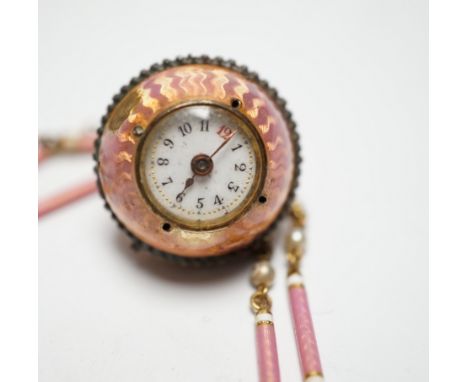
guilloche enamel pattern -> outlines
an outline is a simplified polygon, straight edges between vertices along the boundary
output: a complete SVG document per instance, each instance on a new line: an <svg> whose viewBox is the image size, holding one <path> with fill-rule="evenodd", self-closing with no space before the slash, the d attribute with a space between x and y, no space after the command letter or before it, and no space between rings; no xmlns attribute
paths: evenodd
<svg viewBox="0 0 468 382"><path fill-rule="evenodd" d="M197 58L189 57L153 66L150 71L145 71L118 95L103 120L96 146L98 185L108 207L119 224L135 241L163 254L192 259L210 258L240 250L250 245L268 231L287 208L297 184L299 157L298 139L290 114L285 108L285 102L278 97L275 90L271 88L254 73L229 61L202 56ZM175 212L184 202L168 194L172 202L164 204L158 193L158 187L152 189L151 176L156 179L158 172L153 173L145 167L155 161L146 152L145 141L158 132L166 115L196 104L219 109L240 121L236 139L250 142L245 155L251 158L253 170L245 194L240 202L232 203L234 209L225 211L225 217L207 222L185 219L187 214ZM208 151L200 154L200 164L211 165L216 169L221 157L229 155L232 149L227 148L228 152L216 154L211 164ZM195 170L193 159L170 176L174 182L186 178L181 172ZM225 173L224 167L218 176L214 171L208 175L213 183ZM189 185L207 178L200 167L197 177ZM210 198L215 195L208 181L204 190ZM161 141L165 137L161 136L153 142Z"/></svg>

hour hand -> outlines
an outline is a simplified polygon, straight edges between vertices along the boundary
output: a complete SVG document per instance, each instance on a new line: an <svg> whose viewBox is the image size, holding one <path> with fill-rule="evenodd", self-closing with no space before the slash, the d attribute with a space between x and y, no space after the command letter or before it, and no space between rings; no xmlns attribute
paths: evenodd
<svg viewBox="0 0 468 382"><path fill-rule="evenodd" d="M185 186L184 191L188 188L193 185L194 181L194 177L193 176L189 178L188 178L185 183Z"/></svg>
<svg viewBox="0 0 468 382"><path fill-rule="evenodd" d="M193 177L187 178L187 180L185 182L185 186L183 190L176 196L176 201L180 203L181 202L182 202L185 195L185 191L191 186L193 185L195 175L191 176Z"/></svg>

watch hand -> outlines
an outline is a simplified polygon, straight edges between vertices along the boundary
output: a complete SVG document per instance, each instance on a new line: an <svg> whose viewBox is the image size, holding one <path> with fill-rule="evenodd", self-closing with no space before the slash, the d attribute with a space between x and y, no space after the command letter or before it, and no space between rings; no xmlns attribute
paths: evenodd
<svg viewBox="0 0 468 382"><path fill-rule="evenodd" d="M237 132L238 131L232 131L234 132L230 132L230 134L225 137L223 142L222 143L209 157L203 154L199 155L201 156L196 156L192 161L192 162L199 157L204 157L203 160L204 160L208 159L211 163L211 167L209 171L205 174L198 174L199 175L206 175L210 172L211 172L212 167L212 163L211 159L228 143ZM191 177L186 179L184 188L176 197L176 201L181 202L183 198L183 196L186 190L194 184L194 179L197 174L195 171L194 171ZM222 133L225 127L225 126L221 126L220 131Z"/></svg>
<svg viewBox="0 0 468 382"><path fill-rule="evenodd" d="M180 202L182 201L182 199L183 195L188 188L193 185L196 174L193 174L192 177L186 179L185 186L183 190L178 194L177 193L176 200Z"/></svg>
<svg viewBox="0 0 468 382"><path fill-rule="evenodd" d="M211 158L221 150L234 136L237 132L238 131L233 131L224 141L211 155L210 158Z"/></svg>

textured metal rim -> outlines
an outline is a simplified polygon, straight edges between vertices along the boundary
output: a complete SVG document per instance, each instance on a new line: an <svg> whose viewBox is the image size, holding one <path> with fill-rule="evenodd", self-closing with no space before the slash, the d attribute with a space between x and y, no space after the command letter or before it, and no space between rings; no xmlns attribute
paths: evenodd
<svg viewBox="0 0 468 382"><path fill-rule="evenodd" d="M296 125L292 118L292 114L286 107L286 101L278 95L277 91L273 88L255 72L250 71L246 66L241 66L232 60L226 60L219 57L211 58L205 55L199 56L189 56L179 57L173 60L163 60L161 64L155 63L148 69L142 70L138 76L132 78L128 85L123 86L117 94L112 98L112 102L107 108L106 114L102 117L100 126L97 130L97 135L93 157L96 163L94 170L96 174L99 193L104 201L104 207L109 210L113 219L132 241L132 248L136 250L144 249L165 259L180 265L197 266L212 265L226 262L235 257L245 256L250 252L265 251L265 239L289 210L297 188L301 162L299 136L296 130ZM104 195L101 184L98 170L99 162L99 152L103 130L110 114L114 108L132 88L153 74L173 67L193 64L206 64L220 66L237 72L256 84L265 91L277 107L285 120L290 133L295 155L295 161L293 179L289 194L277 218L263 234L247 247L228 254L206 258L202 257L190 258L176 255L158 250L146 244L131 233L113 212Z"/></svg>

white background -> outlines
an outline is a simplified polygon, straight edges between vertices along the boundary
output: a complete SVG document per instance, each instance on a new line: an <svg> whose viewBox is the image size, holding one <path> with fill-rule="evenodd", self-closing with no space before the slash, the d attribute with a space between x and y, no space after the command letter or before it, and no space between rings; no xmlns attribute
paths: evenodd
<svg viewBox="0 0 468 382"><path fill-rule="evenodd" d="M156 61L186 53L218 55L233 58L259 72L286 97L299 125L305 157L299 194L309 213L309 252L303 264L327 381L427 381L427 349L428 135L427 4L423 1L358 1L248 2L62 1L42 0L40 5L39 78L40 94L39 133L73 131L96 125L112 95L138 71ZM198 271L180 270L143 254L133 254L95 195L39 222L39 335L40 377L41 381L256 381L253 318L248 309L249 293L247 265ZM283 381L301 380L288 311L281 253L274 257L278 275L273 297ZM40 167L40 197L92 176L90 159L53 160Z"/></svg>

